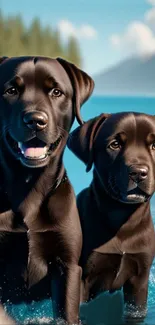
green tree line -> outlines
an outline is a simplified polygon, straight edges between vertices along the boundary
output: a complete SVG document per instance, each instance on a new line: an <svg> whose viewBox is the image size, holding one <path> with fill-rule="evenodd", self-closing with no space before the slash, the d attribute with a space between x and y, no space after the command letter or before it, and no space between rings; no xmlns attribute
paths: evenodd
<svg viewBox="0 0 155 325"><path fill-rule="evenodd" d="M34 18L29 27L26 27L23 20L21 16L17 16L5 17L0 11L0 56L15 56L36 55L52 57L62 57L67 60L74 63L79 66L81 66L81 55L79 45L76 39L72 37L68 39L67 43L62 42L58 29L52 29L51 26L42 26L39 18Z"/></svg>

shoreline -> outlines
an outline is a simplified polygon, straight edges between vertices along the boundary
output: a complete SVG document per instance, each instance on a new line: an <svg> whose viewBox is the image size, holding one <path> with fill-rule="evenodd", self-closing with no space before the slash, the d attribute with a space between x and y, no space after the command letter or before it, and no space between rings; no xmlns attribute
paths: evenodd
<svg viewBox="0 0 155 325"><path fill-rule="evenodd" d="M146 94L100 94L94 93L91 98L97 98L95 97L100 98L98 97L105 98L131 98L135 99L133 98L149 99L155 99L155 94L150 95L148 94L144 95Z"/></svg>

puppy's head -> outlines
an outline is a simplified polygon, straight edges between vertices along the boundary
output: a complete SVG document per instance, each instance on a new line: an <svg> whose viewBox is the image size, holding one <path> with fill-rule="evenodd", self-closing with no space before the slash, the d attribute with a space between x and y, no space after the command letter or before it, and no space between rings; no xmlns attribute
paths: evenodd
<svg viewBox="0 0 155 325"><path fill-rule="evenodd" d="M7 58L0 58L0 128L0 138L4 139L5 149L16 159L20 160L23 165L33 168L46 166L49 162L52 156L58 154L58 149L63 148L66 142L68 134L74 120L75 116L80 124L83 124L80 114L80 107L86 101L93 91L94 84L92 79L85 73L72 64L62 59L53 59L41 57L21 57Z"/></svg>
<svg viewBox="0 0 155 325"><path fill-rule="evenodd" d="M126 203L142 203L148 200L152 195L155 189L155 117L153 116L132 112L130 113L104 114L94 119L90 120L82 126L73 131L70 136L68 142L68 146L75 154L75 155L85 163L87 167L88 172L91 168L93 163L98 178L105 191L114 199Z"/></svg>

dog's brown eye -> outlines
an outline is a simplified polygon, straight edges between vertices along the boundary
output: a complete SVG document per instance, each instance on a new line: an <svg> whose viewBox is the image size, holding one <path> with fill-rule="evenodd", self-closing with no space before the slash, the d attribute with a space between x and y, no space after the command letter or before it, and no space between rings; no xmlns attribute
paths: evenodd
<svg viewBox="0 0 155 325"><path fill-rule="evenodd" d="M113 150L117 150L121 148L121 145L119 141L117 140L115 140L111 142L109 146L109 148Z"/></svg>
<svg viewBox="0 0 155 325"><path fill-rule="evenodd" d="M154 150L155 150L155 142L151 145L151 149Z"/></svg>
<svg viewBox="0 0 155 325"><path fill-rule="evenodd" d="M61 90L57 88L54 88L50 91L50 95L54 97L60 97L62 94Z"/></svg>
<svg viewBox="0 0 155 325"><path fill-rule="evenodd" d="M14 96L17 95L18 92L16 88L15 87L11 87L7 89L4 93L4 95Z"/></svg>

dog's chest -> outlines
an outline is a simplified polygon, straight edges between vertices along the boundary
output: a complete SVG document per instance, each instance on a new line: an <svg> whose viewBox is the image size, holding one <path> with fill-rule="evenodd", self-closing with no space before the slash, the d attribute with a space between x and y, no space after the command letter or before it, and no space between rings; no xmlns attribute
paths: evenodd
<svg viewBox="0 0 155 325"><path fill-rule="evenodd" d="M90 256L86 265L84 273L84 277L87 281L91 287L95 287L95 290L99 291L100 290L116 290L121 288L127 280L133 276L138 274L139 270L139 256L136 254L126 254L125 251L122 255L120 254L105 254L99 253L94 251Z"/></svg>
<svg viewBox="0 0 155 325"><path fill-rule="evenodd" d="M54 219L51 209L49 212L48 205L49 204L46 204L39 199L35 198L32 197L32 200L29 196L28 198L24 200L19 208L19 210L21 214L23 219L29 230L35 231L39 231L43 232L48 230L52 230L53 224L54 226Z"/></svg>

